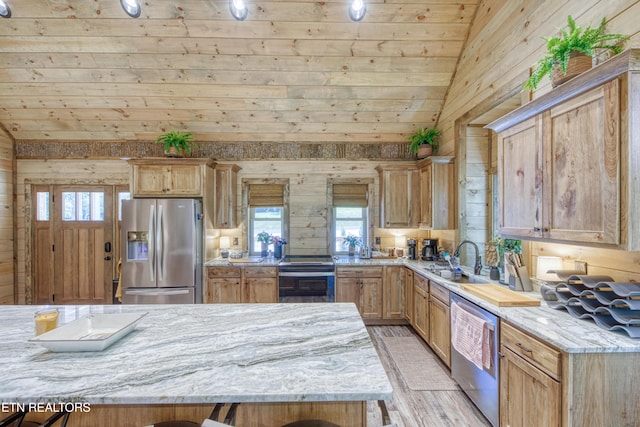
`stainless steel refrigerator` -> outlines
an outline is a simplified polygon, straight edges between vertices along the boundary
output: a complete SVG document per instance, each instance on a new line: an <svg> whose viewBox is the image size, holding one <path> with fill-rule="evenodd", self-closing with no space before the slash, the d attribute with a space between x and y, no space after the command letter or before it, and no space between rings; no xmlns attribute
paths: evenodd
<svg viewBox="0 0 640 427"><path fill-rule="evenodd" d="M123 304L149 304L202 303L202 206L200 200L190 199L134 199L122 201L122 221L121 225L122 259L121 282Z"/></svg>

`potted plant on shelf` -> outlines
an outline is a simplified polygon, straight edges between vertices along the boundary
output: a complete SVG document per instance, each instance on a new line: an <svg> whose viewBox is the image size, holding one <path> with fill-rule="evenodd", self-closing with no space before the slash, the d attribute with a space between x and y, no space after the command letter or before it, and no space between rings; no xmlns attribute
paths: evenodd
<svg viewBox="0 0 640 427"><path fill-rule="evenodd" d="M606 19L604 17L599 26L595 29L588 26L584 29L576 24L573 18L569 14L568 19L568 29L562 29L558 37L544 38L547 42L547 54L537 64L530 77L524 85L524 89L535 90L544 76L550 75L553 88L586 71L592 67L592 59L597 49L604 49L618 55L622 50L620 43L629 39L629 37L621 34L605 34Z"/></svg>
<svg viewBox="0 0 640 427"><path fill-rule="evenodd" d="M349 235L343 237L342 245L348 247L348 255L350 256L354 256L355 254L355 247L361 245L362 241L361 241L360 237L350 234Z"/></svg>
<svg viewBox="0 0 640 427"><path fill-rule="evenodd" d="M167 132L158 137L156 141L163 144L165 156L170 157L183 157L185 152L189 156L191 153L192 139L193 135L190 133L184 133L180 131L171 130L170 132Z"/></svg>
<svg viewBox="0 0 640 427"><path fill-rule="evenodd" d="M408 137L409 143L409 151L414 154L420 159L427 157L439 149L439 140L441 133L435 128L428 128L424 127L416 130L416 132Z"/></svg>
<svg viewBox="0 0 640 427"><path fill-rule="evenodd" d="M258 232L257 239L261 244L261 257L267 257L268 245L273 242L273 237L268 233L264 231L263 231L259 233Z"/></svg>

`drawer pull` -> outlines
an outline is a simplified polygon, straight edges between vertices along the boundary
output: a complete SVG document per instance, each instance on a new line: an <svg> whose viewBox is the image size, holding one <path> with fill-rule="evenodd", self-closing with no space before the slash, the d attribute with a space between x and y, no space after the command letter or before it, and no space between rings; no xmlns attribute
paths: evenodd
<svg viewBox="0 0 640 427"><path fill-rule="evenodd" d="M520 343L519 342L515 345L525 352L528 353L532 354L533 352L533 351L525 347Z"/></svg>

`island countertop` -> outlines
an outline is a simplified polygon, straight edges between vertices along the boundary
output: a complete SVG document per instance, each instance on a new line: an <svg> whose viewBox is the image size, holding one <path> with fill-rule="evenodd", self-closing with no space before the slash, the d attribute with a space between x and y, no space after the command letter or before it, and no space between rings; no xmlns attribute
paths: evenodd
<svg viewBox="0 0 640 427"><path fill-rule="evenodd" d="M60 306L60 325L92 313L148 313L130 334L103 351L82 353L54 353L39 345L27 341L34 336L33 314L40 306L0 306L0 329L3 339L0 349L0 402L83 401L94 404L195 404L221 402L272 402L357 401L391 399L392 388L355 305L351 304L306 304L156 305Z"/></svg>

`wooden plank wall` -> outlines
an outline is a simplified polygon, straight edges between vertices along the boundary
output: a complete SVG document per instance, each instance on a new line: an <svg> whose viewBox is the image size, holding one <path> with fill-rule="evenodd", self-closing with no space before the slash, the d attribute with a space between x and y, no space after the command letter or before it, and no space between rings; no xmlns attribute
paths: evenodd
<svg viewBox="0 0 640 427"><path fill-rule="evenodd" d="M484 259L485 243L491 238L490 209L491 194L488 173L488 166L490 162L490 145L489 130L478 126L468 126L466 130L466 161L464 167L465 175L459 179L460 186L458 191L465 191L460 200L464 200L464 204L459 214L460 220L460 236L465 236L464 238L476 242L480 251L480 256ZM474 265L473 249L467 244L461 254L463 265Z"/></svg>
<svg viewBox="0 0 640 427"><path fill-rule="evenodd" d="M598 0L570 0L559 2L544 0L536 2L523 0L487 0L480 3L447 98L438 125L443 131L441 154L455 153L455 121L497 93L520 87L525 81L520 76L528 71L544 53L545 43L542 37L555 35L559 28L566 27L566 15L571 15L579 25L597 25L604 16L609 21L608 32L628 34L632 37L626 47L640 47L640 0L624 0L613 2ZM538 255L558 255L563 257L566 268L572 268L574 259L587 261L589 274L609 274L616 280L640 280L640 252L630 252L566 245L532 242L531 247L531 259L529 263L534 269ZM546 79L532 97L537 97L551 89L550 82Z"/></svg>
<svg viewBox="0 0 640 427"><path fill-rule="evenodd" d="M14 236L14 201L13 197L14 169L15 160L14 155L14 142L4 131L0 131L0 304L13 304L15 296L14 263L14 245L15 241Z"/></svg>

